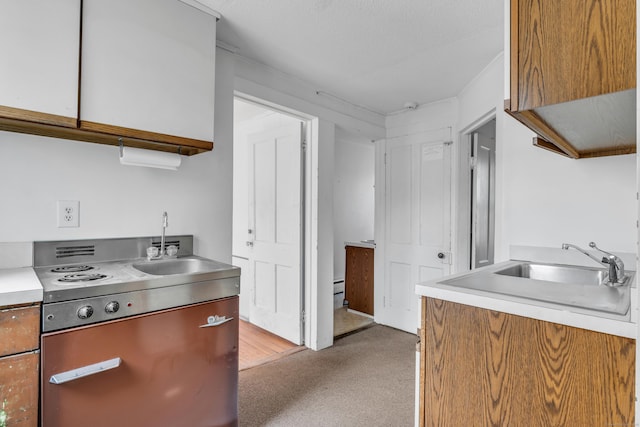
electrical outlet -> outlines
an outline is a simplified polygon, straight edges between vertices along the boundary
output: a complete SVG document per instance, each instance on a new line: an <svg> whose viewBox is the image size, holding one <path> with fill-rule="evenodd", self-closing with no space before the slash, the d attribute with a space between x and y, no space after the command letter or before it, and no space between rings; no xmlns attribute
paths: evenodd
<svg viewBox="0 0 640 427"><path fill-rule="evenodd" d="M57 222L58 228L67 227L79 227L79 201L57 201Z"/></svg>

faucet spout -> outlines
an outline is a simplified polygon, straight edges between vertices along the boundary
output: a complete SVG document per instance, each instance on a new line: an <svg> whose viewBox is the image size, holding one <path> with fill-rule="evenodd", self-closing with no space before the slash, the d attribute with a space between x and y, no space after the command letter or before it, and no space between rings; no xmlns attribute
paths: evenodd
<svg viewBox="0 0 640 427"><path fill-rule="evenodd" d="M168 226L168 215L165 210L162 217L162 226L160 247L159 254L155 255L157 250L154 246L147 248L147 261L163 259L166 255L165 240L165 233Z"/></svg>
<svg viewBox="0 0 640 427"><path fill-rule="evenodd" d="M168 215L166 211L163 214L162 230L161 239L160 253L159 255L161 258L164 257L166 249L165 248L165 233L166 229L168 226Z"/></svg>
<svg viewBox="0 0 640 427"><path fill-rule="evenodd" d="M615 255L597 248L596 244L593 242L589 242L589 247L597 250L607 255L607 256L600 259L583 249L575 245L567 243L562 243L562 249L566 250L573 248L577 250L600 264L606 265L608 268L608 286L616 286L623 283L625 278L624 265L623 261Z"/></svg>

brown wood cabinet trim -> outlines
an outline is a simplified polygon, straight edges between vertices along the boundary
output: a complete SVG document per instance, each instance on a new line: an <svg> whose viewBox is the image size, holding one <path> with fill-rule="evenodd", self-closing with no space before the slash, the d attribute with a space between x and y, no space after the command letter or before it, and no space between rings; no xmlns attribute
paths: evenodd
<svg viewBox="0 0 640 427"><path fill-rule="evenodd" d="M185 146L210 151L213 147L213 143L208 141L194 139L181 137L148 131L140 130L117 126L104 124L88 121L80 120L79 125L79 129L100 133L117 136L141 140L152 141L177 146Z"/></svg>
<svg viewBox="0 0 640 427"><path fill-rule="evenodd" d="M155 141L136 138L124 137L117 135L90 131L85 129L72 128L2 117L0 115L0 130L19 133L44 136L62 139L118 146L121 140L124 145L130 147L178 153L188 156L211 151L214 143L208 142L209 148L192 147L185 144L170 144L163 142L159 143Z"/></svg>
<svg viewBox="0 0 640 427"><path fill-rule="evenodd" d="M427 298L422 296L421 301L421 314L420 343L420 350L419 361L420 365L419 380L420 387L419 388L419 427L425 427L425 398L426 370L426 337L427 329L426 318Z"/></svg>
<svg viewBox="0 0 640 427"><path fill-rule="evenodd" d="M77 118L63 116L17 108L4 106L0 105L0 117L26 121L48 125L52 125L72 128L76 128L77 124Z"/></svg>
<svg viewBox="0 0 640 427"><path fill-rule="evenodd" d="M519 42L519 25L518 12L519 0L511 0L510 5L510 88L511 101L509 106L504 106L512 111L519 111L519 90L518 92L519 74Z"/></svg>
<svg viewBox="0 0 640 427"><path fill-rule="evenodd" d="M533 111L513 111L507 108L506 112L517 120L521 122L538 134L545 140L555 145L559 149L563 151L568 157L576 159L580 157L579 152L565 139L548 125Z"/></svg>
<svg viewBox="0 0 640 427"><path fill-rule="evenodd" d="M635 154L637 150L636 149L636 145L626 145L628 146L609 147L596 150L588 151L580 151L580 158L588 158L608 156L619 155Z"/></svg>
<svg viewBox="0 0 640 427"><path fill-rule="evenodd" d="M569 155L553 143L546 140L539 136L533 137L533 145L537 147L545 149L557 154L559 154L566 157L571 158Z"/></svg>

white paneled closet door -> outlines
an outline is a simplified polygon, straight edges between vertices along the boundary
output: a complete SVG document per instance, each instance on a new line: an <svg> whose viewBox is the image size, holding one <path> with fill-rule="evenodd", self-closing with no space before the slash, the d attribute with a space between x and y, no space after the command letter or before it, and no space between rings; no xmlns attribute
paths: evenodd
<svg viewBox="0 0 640 427"><path fill-rule="evenodd" d="M417 136L403 137L388 140L386 144L385 191L384 292L383 310L377 321L414 334L419 326L420 301L415 292L415 284L450 274L451 263L450 208L451 192L451 145L448 141L448 129Z"/></svg>

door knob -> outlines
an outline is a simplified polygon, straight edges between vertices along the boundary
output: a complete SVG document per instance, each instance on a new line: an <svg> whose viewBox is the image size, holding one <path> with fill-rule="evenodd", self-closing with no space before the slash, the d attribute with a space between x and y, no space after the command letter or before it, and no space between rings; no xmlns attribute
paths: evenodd
<svg viewBox="0 0 640 427"><path fill-rule="evenodd" d="M443 252L439 252L437 255L438 258L441 259L445 258L445 254Z"/></svg>

